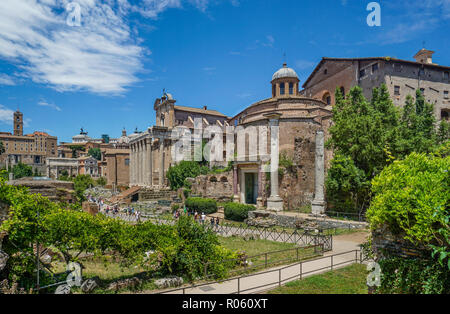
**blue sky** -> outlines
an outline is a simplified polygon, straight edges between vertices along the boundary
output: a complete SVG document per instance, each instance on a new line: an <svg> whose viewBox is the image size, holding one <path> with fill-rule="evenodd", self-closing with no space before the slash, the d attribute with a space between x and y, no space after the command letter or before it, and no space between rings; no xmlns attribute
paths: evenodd
<svg viewBox="0 0 450 314"><path fill-rule="evenodd" d="M161 96L163 88L174 95L178 105L198 107L206 106L232 116L254 102L269 97L271 76L285 61L299 74L302 84L322 57L355 57L388 56L411 60L413 55L423 46L436 51L434 62L450 66L449 36L450 24L450 0L412 0L378 1L381 6L381 27L369 27L366 22L368 0L106 0L74 0L81 8L81 26L67 26L67 15L74 11L65 9L70 0L1 0L0 5L0 131L12 131L12 112L19 108L24 113L26 133L45 131L58 137L59 141L69 141L82 127L93 137L100 137L102 133L118 138L124 126L130 134L136 127L141 131L154 124L154 100Z"/></svg>

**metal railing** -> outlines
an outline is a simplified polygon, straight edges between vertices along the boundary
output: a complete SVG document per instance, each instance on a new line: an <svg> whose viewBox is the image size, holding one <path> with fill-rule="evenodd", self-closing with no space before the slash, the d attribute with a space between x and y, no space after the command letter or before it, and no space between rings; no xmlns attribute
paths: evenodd
<svg viewBox="0 0 450 314"><path fill-rule="evenodd" d="M348 251L305 261L282 267L277 269L265 271L233 278L226 279L224 280L211 282L168 290L156 293L157 294L180 293L185 294L189 290L195 289L208 286L215 284L223 284L223 283L236 281L236 289L228 294L239 294L247 292L259 292L270 289L269 287L275 288L276 286L281 287L282 284L298 279L301 280L307 275L321 272L327 270L332 270L339 266L347 264L350 265L356 263L363 263L363 257L359 249ZM278 280L249 288L242 289L241 281L247 278L269 274L275 274L278 273ZM326 260L330 260L329 265L312 269L304 272L305 264L322 260ZM283 272L288 269L296 269L299 271L294 274L286 278L283 278ZM351 255L351 257L342 261L342 260L336 263L336 256ZM200 292L195 291L195 295Z"/></svg>
<svg viewBox="0 0 450 314"><path fill-rule="evenodd" d="M329 218L344 219L352 221L362 222L366 222L366 217L365 213L350 213L342 212L330 211L326 211L325 214L328 217L324 217L324 219ZM315 216L316 218L320 218L319 216Z"/></svg>
<svg viewBox="0 0 450 314"><path fill-rule="evenodd" d="M246 256L240 258L228 259L222 261L221 263L226 264L237 265L238 267L228 272L228 275L243 273L247 272L256 271L256 269L264 269L276 265L296 262L318 256L319 255L323 255L323 245L311 245L313 246L299 247L262 253L248 257ZM214 275L208 274L209 266L215 264L212 262L208 262L203 265L204 271L204 280L208 280ZM284 258L284 255L292 251L294 254L288 256L288 258ZM279 253L283 259L275 259Z"/></svg>
<svg viewBox="0 0 450 314"><path fill-rule="evenodd" d="M242 237L249 236L259 239L272 241L286 243L293 243L299 245L300 247L307 246L317 246L322 245L325 252L333 250L332 235L318 234L307 231L297 230L286 230L278 231L267 228L261 228L244 226L234 227L236 226L218 225L204 225L209 229L223 236L238 236Z"/></svg>
<svg viewBox="0 0 450 314"><path fill-rule="evenodd" d="M218 225L205 222L204 227L222 236L238 236L242 237L247 236L251 236L259 239L285 243L293 243L301 246L299 247L316 245L317 246L322 245L324 252L332 251L333 247L333 240L331 234L314 233L300 229L279 231L269 228L252 227L244 225L235 226L225 225ZM174 225L176 220L163 219L148 215L141 215L141 221L152 220L155 224L164 225ZM124 213L120 213L116 215L112 214L107 215L114 218L119 218L131 222L136 221L135 215L129 215Z"/></svg>

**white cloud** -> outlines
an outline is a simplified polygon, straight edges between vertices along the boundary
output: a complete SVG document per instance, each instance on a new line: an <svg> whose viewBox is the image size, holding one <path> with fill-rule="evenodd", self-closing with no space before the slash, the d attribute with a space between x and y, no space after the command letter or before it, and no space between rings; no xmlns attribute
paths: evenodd
<svg viewBox="0 0 450 314"><path fill-rule="evenodd" d="M48 103L47 101L43 100L39 101L38 104L39 106L48 107L53 109L57 111L62 111L62 109L58 106L52 103Z"/></svg>
<svg viewBox="0 0 450 314"><path fill-rule="evenodd" d="M16 85L15 81L11 76L4 74L0 74L0 85L5 85L12 86Z"/></svg>
<svg viewBox="0 0 450 314"><path fill-rule="evenodd" d="M10 59L23 70L23 75L39 83L48 84L58 90L62 91L83 89L98 93L122 93L129 86L138 80L136 74L141 66L140 58L144 55L144 50L136 44L122 15L113 11L111 6L92 0L77 0L81 7L81 27L71 27L66 24L67 11L58 14L56 10L65 8L68 0L47 0L43 1L29 0L18 1L0 1L0 57Z"/></svg>
<svg viewBox="0 0 450 314"><path fill-rule="evenodd" d="M73 0L81 7L81 26L69 26L66 21L71 12L64 10L72 0L24 0L4 1L0 2L0 57L12 62L22 70L21 76L28 78L38 83L46 84L60 91L84 90L101 94L120 94L139 80L137 75L142 69L142 59L151 52L141 46L142 41L138 36L136 29L130 27L128 19L131 13L138 13L147 18L155 19L163 12L171 8L182 8L185 3L205 13L209 5L218 3L219 0ZM0 76L0 84L10 84L14 81ZM230 0L233 6L240 5L238 0Z"/></svg>
<svg viewBox="0 0 450 314"><path fill-rule="evenodd" d="M4 106L0 104L0 122L5 124L12 125L13 123L13 115L14 111L10 109L9 109Z"/></svg>

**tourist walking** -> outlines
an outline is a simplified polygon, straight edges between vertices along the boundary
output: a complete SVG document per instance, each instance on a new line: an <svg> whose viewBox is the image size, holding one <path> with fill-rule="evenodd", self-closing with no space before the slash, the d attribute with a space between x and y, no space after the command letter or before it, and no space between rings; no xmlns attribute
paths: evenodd
<svg viewBox="0 0 450 314"><path fill-rule="evenodd" d="M206 219L206 214L205 216L204 211L201 216L201 222L203 225Z"/></svg>

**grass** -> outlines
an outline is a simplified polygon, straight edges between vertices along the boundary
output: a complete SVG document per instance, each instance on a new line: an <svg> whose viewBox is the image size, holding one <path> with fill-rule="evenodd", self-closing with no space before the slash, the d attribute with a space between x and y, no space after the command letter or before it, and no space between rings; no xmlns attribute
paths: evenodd
<svg viewBox="0 0 450 314"><path fill-rule="evenodd" d="M116 293L116 291L107 289L110 283L124 279L135 277L142 279L142 284L134 290L153 290L157 287L153 284L153 280L150 275L144 268L137 266L124 267L118 262L109 256L105 256L104 259L95 258L84 259L81 261L84 267L82 271L83 280L90 278L97 277L100 279L101 284L99 288L95 289L93 293L98 294L104 294L106 293L111 294ZM65 271L65 264L61 262L55 262L52 269L56 272L61 272ZM118 292L129 292L134 291L131 289L118 290ZM81 293L81 290L76 288L72 290L75 293Z"/></svg>
<svg viewBox="0 0 450 314"><path fill-rule="evenodd" d="M293 263L297 261L314 257L319 255L315 253L313 248L300 248L292 243L283 243L264 240L254 240L246 241L242 238L238 237L219 237L221 245L233 251L244 252L248 259L252 264L251 268L243 266L236 268L229 273L230 276L234 276L239 274L255 272L271 266L282 265ZM266 255L265 253L271 253Z"/></svg>
<svg viewBox="0 0 450 314"><path fill-rule="evenodd" d="M233 251L246 251L247 255L251 256L267 252L283 250L288 249L295 248L295 244L291 243L284 243L265 240L256 240L246 241L240 237L219 237L220 244L225 247Z"/></svg>
<svg viewBox="0 0 450 314"><path fill-rule="evenodd" d="M366 266L361 264L354 264L344 268L305 278L306 279L291 282L279 288L269 291L268 294L367 294L368 292L366 281L367 275Z"/></svg>

